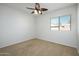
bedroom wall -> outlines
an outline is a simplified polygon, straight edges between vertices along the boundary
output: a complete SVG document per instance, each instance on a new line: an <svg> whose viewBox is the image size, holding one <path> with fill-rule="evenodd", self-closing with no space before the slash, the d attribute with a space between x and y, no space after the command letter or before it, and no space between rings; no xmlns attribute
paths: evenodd
<svg viewBox="0 0 79 59"><path fill-rule="evenodd" d="M11 8L7 6L4 6L0 5L0 48L10 45L21 42L27 40L34 38L35 34L35 26L34 28L35 24L35 21L33 16L25 14L22 12L18 10Z"/></svg>
<svg viewBox="0 0 79 59"><path fill-rule="evenodd" d="M76 5L73 6L68 7L64 8L63 8L56 10L50 12L46 14L40 16L36 19L37 23L37 28L36 26L37 30L37 35L36 33L37 37L37 38L49 41L61 44L73 47L77 48L77 16L76 18L77 14L77 11L76 13L77 9ZM63 15L71 15L71 31L66 32L54 31L50 31L50 19L51 17L62 16Z"/></svg>
<svg viewBox="0 0 79 59"><path fill-rule="evenodd" d="M77 40L78 38L77 42L77 46L78 52L79 54L79 3L77 6Z"/></svg>

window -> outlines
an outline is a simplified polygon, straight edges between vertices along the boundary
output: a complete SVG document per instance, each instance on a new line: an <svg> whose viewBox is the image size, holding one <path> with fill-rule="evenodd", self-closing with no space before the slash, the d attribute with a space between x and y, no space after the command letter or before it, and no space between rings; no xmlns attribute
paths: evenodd
<svg viewBox="0 0 79 59"><path fill-rule="evenodd" d="M58 30L59 25L59 21L58 17L51 19L51 30Z"/></svg>
<svg viewBox="0 0 79 59"><path fill-rule="evenodd" d="M61 16L60 19L60 31L70 31L70 16Z"/></svg>
<svg viewBox="0 0 79 59"><path fill-rule="evenodd" d="M61 31L70 31L70 16L60 16L58 17L52 18L51 21L51 30L58 31L58 30Z"/></svg>

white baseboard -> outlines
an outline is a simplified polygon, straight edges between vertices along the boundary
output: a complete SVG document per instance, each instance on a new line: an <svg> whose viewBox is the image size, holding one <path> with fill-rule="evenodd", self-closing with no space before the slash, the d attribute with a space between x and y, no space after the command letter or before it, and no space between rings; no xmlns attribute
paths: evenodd
<svg viewBox="0 0 79 59"><path fill-rule="evenodd" d="M73 45L66 44L59 42L51 40L45 39L47 38L37 37L38 39L45 40L51 42L52 42L63 45L75 48L77 49L77 47L75 46L71 46Z"/></svg>
<svg viewBox="0 0 79 59"><path fill-rule="evenodd" d="M10 42L7 44L0 46L0 48L3 48L9 46L20 43L26 41L33 39L34 39L34 37L30 37L25 39L24 39L20 41L12 42Z"/></svg>

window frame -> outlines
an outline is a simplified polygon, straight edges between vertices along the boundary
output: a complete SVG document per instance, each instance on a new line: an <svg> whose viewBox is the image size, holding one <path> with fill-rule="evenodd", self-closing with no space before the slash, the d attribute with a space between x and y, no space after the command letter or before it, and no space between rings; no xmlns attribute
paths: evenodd
<svg viewBox="0 0 79 59"><path fill-rule="evenodd" d="M69 16L70 18L70 23L69 21L70 25L70 30L67 31L71 31L71 19L71 15L60 15L62 16L51 17L50 18L50 31L57 31L64 32L68 32L66 31L61 31L60 28L60 17L67 16ZM53 18L57 18L58 17L59 22L58 23L58 30L51 30L51 21Z"/></svg>

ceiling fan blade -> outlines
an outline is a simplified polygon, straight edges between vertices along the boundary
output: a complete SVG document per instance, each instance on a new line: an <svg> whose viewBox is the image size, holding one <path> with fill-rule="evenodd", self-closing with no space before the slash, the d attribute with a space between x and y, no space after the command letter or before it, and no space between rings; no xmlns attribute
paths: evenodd
<svg viewBox="0 0 79 59"><path fill-rule="evenodd" d="M41 8L41 11L47 11L49 9L43 8Z"/></svg>
<svg viewBox="0 0 79 59"><path fill-rule="evenodd" d="M28 9L35 10L34 8L25 7Z"/></svg>

